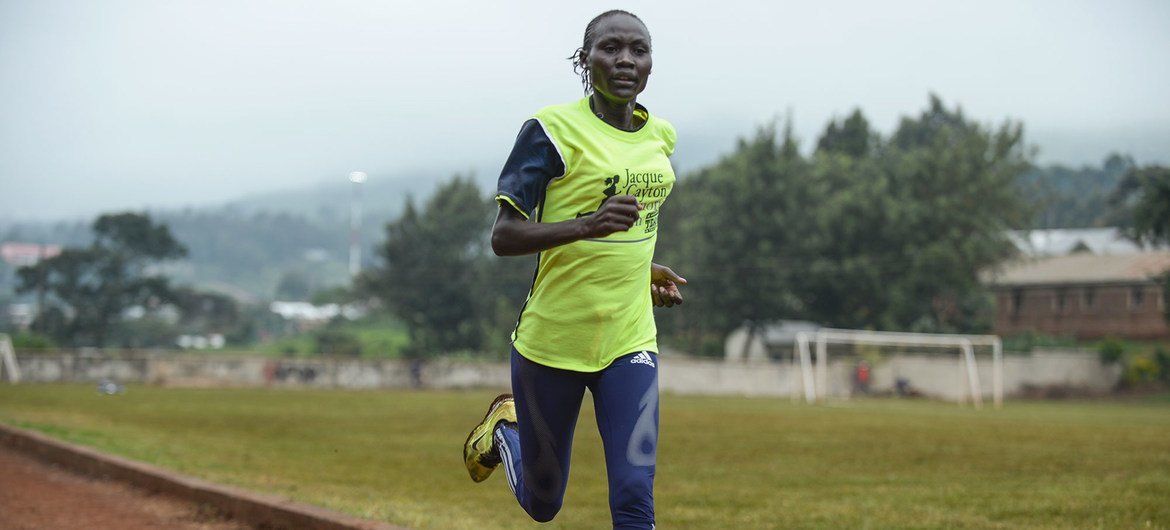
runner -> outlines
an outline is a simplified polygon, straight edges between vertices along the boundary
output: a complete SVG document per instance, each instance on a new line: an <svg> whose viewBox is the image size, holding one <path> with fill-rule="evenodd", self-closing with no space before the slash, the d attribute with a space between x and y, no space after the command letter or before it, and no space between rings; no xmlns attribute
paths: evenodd
<svg viewBox="0 0 1170 530"><path fill-rule="evenodd" d="M651 72L651 39L645 24L632 13L618 10L604 12L587 24L582 46L570 57L587 93L577 102L543 108L523 125L500 177L497 198L500 208L492 233L492 247L498 255L540 254L533 285L513 333L511 357L513 393L496 397L482 422L469 434L464 447L465 464L474 482L483 482L502 462L510 487L520 505L536 521L550 521L561 508L568 479L572 438L586 387L592 393L605 453L613 528L651 530L654 526L653 484L658 442L658 361L653 305L669 307L683 302L678 286L687 282L667 267L652 263L660 208L676 180L669 159L677 137L672 126L636 102Z"/></svg>

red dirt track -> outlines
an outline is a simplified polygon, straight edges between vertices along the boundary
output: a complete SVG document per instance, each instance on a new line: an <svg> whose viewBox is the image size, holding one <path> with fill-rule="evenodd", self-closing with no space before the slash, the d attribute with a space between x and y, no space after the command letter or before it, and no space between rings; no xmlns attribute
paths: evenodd
<svg viewBox="0 0 1170 530"><path fill-rule="evenodd" d="M57 440L41 434L0 424L0 530L13 528L62 529L209 529L213 530L248 528L311 530L406 530L380 521L362 519L287 499L217 484L150 465Z"/></svg>
<svg viewBox="0 0 1170 530"><path fill-rule="evenodd" d="M164 529L187 530L240 530L252 527L222 518L213 508L159 494L155 494L114 481L90 478L75 474L0 444L0 530L94 529L147 530Z"/></svg>

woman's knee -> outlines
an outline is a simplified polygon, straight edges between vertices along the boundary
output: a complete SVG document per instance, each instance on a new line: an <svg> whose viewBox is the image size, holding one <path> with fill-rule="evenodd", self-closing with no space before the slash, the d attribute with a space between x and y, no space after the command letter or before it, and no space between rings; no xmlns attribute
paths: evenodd
<svg viewBox="0 0 1170 530"><path fill-rule="evenodd" d="M524 506L525 510L533 520L543 523L553 520L558 513L562 506L562 501L555 502L533 502L528 505Z"/></svg>

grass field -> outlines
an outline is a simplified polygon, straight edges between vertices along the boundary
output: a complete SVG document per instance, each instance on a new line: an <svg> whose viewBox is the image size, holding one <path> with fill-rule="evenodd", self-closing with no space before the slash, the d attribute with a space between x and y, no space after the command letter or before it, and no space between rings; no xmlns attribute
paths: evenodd
<svg viewBox="0 0 1170 530"><path fill-rule="evenodd" d="M1010 402L1003 411L975 411L944 403L888 400L854 401L824 406L797 405L787 400L666 396L662 399L661 440L656 493L659 529L845 528L1170 528L1170 396L1104 403ZM473 485L461 464L461 443L494 394L487 392L379 392L132 388L120 396L101 396L90 385L1 385L0 421L207 479L289 497L341 511L421 529L497 529L536 528L513 501L501 476ZM587 398L574 447L573 468L564 510L548 528L589 529L608 528L607 494L599 440Z"/></svg>

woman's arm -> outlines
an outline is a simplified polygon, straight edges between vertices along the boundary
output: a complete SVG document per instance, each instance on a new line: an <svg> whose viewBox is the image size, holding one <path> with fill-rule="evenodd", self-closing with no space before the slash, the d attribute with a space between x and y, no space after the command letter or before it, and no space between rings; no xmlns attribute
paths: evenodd
<svg viewBox="0 0 1170 530"><path fill-rule="evenodd" d="M632 195L613 196L604 202L596 212L583 217L556 223L533 223L525 219L521 213L509 205L501 205L493 228L491 241L493 250L498 256L512 256L530 254L583 239L601 238L616 232L628 230L637 220L642 207Z"/></svg>

